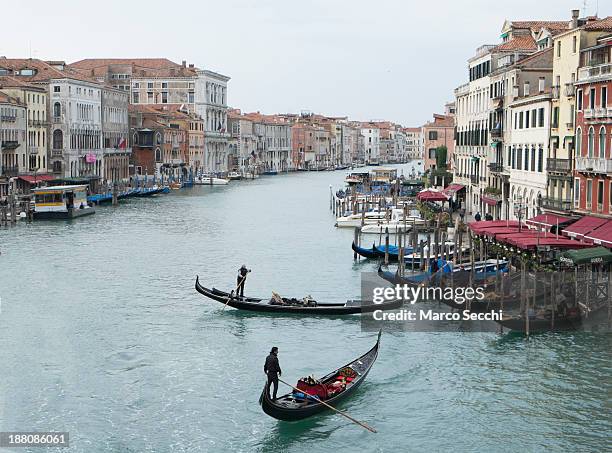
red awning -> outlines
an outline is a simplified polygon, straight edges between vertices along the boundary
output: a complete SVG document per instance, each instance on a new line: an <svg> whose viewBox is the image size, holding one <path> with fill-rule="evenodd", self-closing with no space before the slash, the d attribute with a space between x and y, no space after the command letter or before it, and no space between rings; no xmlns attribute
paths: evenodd
<svg viewBox="0 0 612 453"><path fill-rule="evenodd" d="M591 241L596 244L606 246L604 247L612 248L612 220L608 220L606 223L586 234L585 238Z"/></svg>
<svg viewBox="0 0 612 453"><path fill-rule="evenodd" d="M494 227L483 230L482 234L486 235L486 236L491 238L495 238L499 235L508 234L518 233L519 231L518 226L510 227L503 226L499 227Z"/></svg>
<svg viewBox="0 0 612 453"><path fill-rule="evenodd" d="M585 216L580 219L563 230L563 234L572 237L582 237L584 236L608 222L609 220L591 216Z"/></svg>
<svg viewBox="0 0 612 453"><path fill-rule="evenodd" d="M483 234L486 230L490 228L509 227L518 227L519 222L515 220L495 220L491 221L475 221L467 223L469 227L475 234Z"/></svg>
<svg viewBox="0 0 612 453"><path fill-rule="evenodd" d="M452 183L454 184L450 184L442 191L447 195L451 196L455 193L463 189L465 189L465 185L458 184Z"/></svg>
<svg viewBox="0 0 612 453"><path fill-rule="evenodd" d="M519 248L527 250L533 250L538 247L548 246L552 248L567 249L573 249L591 247L593 245L577 242L577 241L560 236L558 239L550 235L547 237L542 237L538 238L537 236L527 237L522 237L514 239L508 239L509 243Z"/></svg>
<svg viewBox="0 0 612 453"><path fill-rule="evenodd" d="M481 199L485 204L492 206L495 206L500 203L501 203L501 200L497 200L497 199L483 195L482 194Z"/></svg>
<svg viewBox="0 0 612 453"><path fill-rule="evenodd" d="M436 190L426 189L417 194L417 199L423 201L448 201L448 196L442 192Z"/></svg>
<svg viewBox="0 0 612 453"><path fill-rule="evenodd" d="M551 227L556 225L565 223L570 222L574 220L569 217L561 216L553 214L541 214L527 220L526 223L538 226L542 226Z"/></svg>
<svg viewBox="0 0 612 453"><path fill-rule="evenodd" d="M33 176L29 175L24 175L17 177L20 179L30 184L34 184L39 183L44 181L48 181L56 179L56 177L52 175L48 175L44 174L42 175Z"/></svg>

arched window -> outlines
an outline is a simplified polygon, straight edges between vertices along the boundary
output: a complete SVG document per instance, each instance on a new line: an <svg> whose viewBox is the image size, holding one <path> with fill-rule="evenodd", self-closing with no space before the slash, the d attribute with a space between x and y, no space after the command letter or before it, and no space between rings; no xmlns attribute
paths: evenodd
<svg viewBox="0 0 612 453"><path fill-rule="evenodd" d="M160 148L156 148L155 153L155 158L156 162L160 162L162 161L162 157Z"/></svg>
<svg viewBox="0 0 612 453"><path fill-rule="evenodd" d="M575 146L576 150L576 156L581 156L582 142L582 131L580 127L578 127L576 131L576 142Z"/></svg>
<svg viewBox="0 0 612 453"><path fill-rule="evenodd" d="M156 144L160 144L162 143L162 139L161 134L160 132L157 132L156 137Z"/></svg>
<svg viewBox="0 0 612 453"><path fill-rule="evenodd" d="M606 135L606 131L604 126L603 125L600 129L599 134L599 157L601 158L605 158Z"/></svg>
<svg viewBox="0 0 612 453"><path fill-rule="evenodd" d="M591 126L589 129L588 134L587 153L588 157L593 157L594 149L594 128Z"/></svg>
<svg viewBox="0 0 612 453"><path fill-rule="evenodd" d="M60 129L56 129L53 133L53 149L58 150L64 149L63 148L63 133Z"/></svg>
<svg viewBox="0 0 612 453"><path fill-rule="evenodd" d="M61 117L61 105L59 102L55 102L53 108L53 113L54 117L58 118Z"/></svg>

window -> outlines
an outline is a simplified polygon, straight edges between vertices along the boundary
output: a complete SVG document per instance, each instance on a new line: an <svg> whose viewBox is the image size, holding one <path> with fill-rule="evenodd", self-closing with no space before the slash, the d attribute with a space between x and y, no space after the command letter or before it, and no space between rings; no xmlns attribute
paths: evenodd
<svg viewBox="0 0 612 453"><path fill-rule="evenodd" d="M597 197L598 209L601 210L603 205L604 186L604 182L603 180L599 180L598 182Z"/></svg>
<svg viewBox="0 0 612 453"><path fill-rule="evenodd" d="M538 127L544 127L544 119L545 109L543 108L539 108L538 113Z"/></svg>
<svg viewBox="0 0 612 453"><path fill-rule="evenodd" d="M590 91L589 103L590 109L594 109L595 107L595 95L596 91L595 88L591 88Z"/></svg>
<svg viewBox="0 0 612 453"><path fill-rule="evenodd" d="M600 129L599 134L599 157L601 158L605 158L606 135L606 131L604 126L603 125Z"/></svg>
<svg viewBox="0 0 612 453"><path fill-rule="evenodd" d="M554 128L558 128L559 112L559 107L554 107L553 111L552 122L553 123L552 126Z"/></svg>
<svg viewBox="0 0 612 453"><path fill-rule="evenodd" d="M531 171L534 172L535 172L535 148L532 148L531 151Z"/></svg>
<svg viewBox="0 0 612 453"><path fill-rule="evenodd" d="M156 162L160 162L162 161L162 157L160 148L156 148L155 153L155 158Z"/></svg>
<svg viewBox="0 0 612 453"><path fill-rule="evenodd" d="M149 91L147 93L147 103L153 103L153 92Z"/></svg>
<svg viewBox="0 0 612 453"><path fill-rule="evenodd" d="M577 109L578 111L582 111L583 105L583 100L582 95L583 97L583 92L580 88L578 91L577 89L576 99L577 97Z"/></svg>
<svg viewBox="0 0 612 453"><path fill-rule="evenodd" d="M55 150L59 150L63 149L63 133L60 129L56 129L53 133L53 149Z"/></svg>
<svg viewBox="0 0 612 453"><path fill-rule="evenodd" d="M132 103L137 104L139 103L139 93L137 92L133 92L132 95Z"/></svg>
<svg viewBox="0 0 612 453"><path fill-rule="evenodd" d="M168 92L163 92L161 93L162 95L162 103L168 103Z"/></svg>
<svg viewBox="0 0 612 453"><path fill-rule="evenodd" d="M153 82L148 82L147 84L147 88L149 89L153 89Z"/></svg>
<svg viewBox="0 0 612 453"><path fill-rule="evenodd" d="M577 36L573 36L573 42L572 46L573 44L572 50L573 48L573 53L576 53L577 49Z"/></svg>
<svg viewBox="0 0 612 453"><path fill-rule="evenodd" d="M524 164L523 169L526 171L530 170L529 169L529 150L526 146L524 149Z"/></svg>
<svg viewBox="0 0 612 453"><path fill-rule="evenodd" d="M582 138L582 131L580 127L578 127L576 131L576 140L575 146L576 152L576 156L581 156Z"/></svg>
<svg viewBox="0 0 612 453"><path fill-rule="evenodd" d="M522 152L521 148L518 148L517 151L517 156L516 169L521 170L522 168Z"/></svg>
<svg viewBox="0 0 612 453"><path fill-rule="evenodd" d="M574 185L574 202L576 206L578 206L580 199L580 180L579 178L575 178Z"/></svg>
<svg viewBox="0 0 612 453"><path fill-rule="evenodd" d="M607 87L605 86L601 88L601 106L602 108L606 108L607 106Z"/></svg>
<svg viewBox="0 0 612 453"><path fill-rule="evenodd" d="M543 148L539 148L538 153L538 167L537 171L541 173L542 171L543 173Z"/></svg>
<svg viewBox="0 0 612 453"><path fill-rule="evenodd" d="M436 131L429 131L429 140L437 140L438 138L438 132Z"/></svg>
<svg viewBox="0 0 612 453"><path fill-rule="evenodd" d="M537 110L535 109L533 109L531 115L531 127L534 128L536 127L537 119Z"/></svg>
<svg viewBox="0 0 612 453"><path fill-rule="evenodd" d="M515 169L516 167L516 149L514 148L512 148L511 165L512 169Z"/></svg>
<svg viewBox="0 0 612 453"><path fill-rule="evenodd" d="M587 153L588 157L593 157L594 149L594 128L591 126L589 129L588 134Z"/></svg>
<svg viewBox="0 0 612 453"><path fill-rule="evenodd" d="M168 87L168 83L166 82L162 82L161 85L162 89L167 89Z"/></svg>
<svg viewBox="0 0 612 453"><path fill-rule="evenodd" d="M55 102L53 108L53 116L56 118L60 118L61 116L61 105L59 102Z"/></svg>
<svg viewBox="0 0 612 453"><path fill-rule="evenodd" d="M557 41L557 57L561 57L561 41L559 41L561 40Z"/></svg>
<svg viewBox="0 0 612 453"><path fill-rule="evenodd" d="M430 148L429 151L429 158L431 159L435 159L436 157L436 149L434 148Z"/></svg>
<svg viewBox="0 0 612 453"><path fill-rule="evenodd" d="M592 205L592 180L588 179L590 180L587 180L586 191L586 209L590 209Z"/></svg>
<svg viewBox="0 0 612 453"><path fill-rule="evenodd" d="M528 111L525 111L525 128L529 128L530 124L530 111L526 110Z"/></svg>
<svg viewBox="0 0 612 453"><path fill-rule="evenodd" d="M59 93L61 91L61 87L59 86L55 86L54 85L53 90L55 93Z"/></svg>
<svg viewBox="0 0 612 453"><path fill-rule="evenodd" d="M192 91L191 90L188 94L188 103L194 103L194 92Z"/></svg>
<svg viewBox="0 0 612 453"><path fill-rule="evenodd" d="M520 112L519 115L519 127L517 128L522 129L523 127L523 112Z"/></svg>

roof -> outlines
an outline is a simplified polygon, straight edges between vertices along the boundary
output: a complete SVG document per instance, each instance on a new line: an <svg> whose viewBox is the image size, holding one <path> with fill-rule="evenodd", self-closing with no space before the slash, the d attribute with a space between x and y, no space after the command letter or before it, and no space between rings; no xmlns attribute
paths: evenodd
<svg viewBox="0 0 612 453"><path fill-rule="evenodd" d="M567 250L560 255L560 262L566 262L571 265L575 265L599 263L608 263L612 262L612 252L604 247L596 247L577 250Z"/></svg>
<svg viewBox="0 0 612 453"><path fill-rule="evenodd" d="M45 92L46 91L42 86L33 84L27 81L28 80L23 80L17 77L9 76L0 76L0 89L5 88L11 88L28 89Z"/></svg>
<svg viewBox="0 0 612 453"><path fill-rule="evenodd" d="M34 192L48 191L52 190L55 191L59 191L77 189L86 189L88 185L61 185L57 186L51 186L38 188L31 190Z"/></svg>
<svg viewBox="0 0 612 453"><path fill-rule="evenodd" d="M454 116L450 115L434 114L433 115L434 120L426 123L423 127L454 127L455 119L454 121Z"/></svg>
<svg viewBox="0 0 612 453"><path fill-rule="evenodd" d="M532 35L519 35L495 47L494 51L503 51L526 50L537 50L537 45Z"/></svg>
<svg viewBox="0 0 612 453"><path fill-rule="evenodd" d="M612 31L612 15L598 20L591 21L582 27L586 30L599 31Z"/></svg>
<svg viewBox="0 0 612 453"><path fill-rule="evenodd" d="M550 30L563 30L569 28L569 21L532 21L529 20L525 21L511 21L511 26L516 29L528 29L533 32L537 32L542 28L546 28Z"/></svg>
<svg viewBox="0 0 612 453"><path fill-rule="evenodd" d="M10 104L15 105L22 106L26 105L16 98L11 96L6 93L0 91L0 102L6 104Z"/></svg>
<svg viewBox="0 0 612 453"><path fill-rule="evenodd" d="M132 77L192 77L197 75L197 70L194 66L188 67L174 62L166 58L104 58L100 59L85 59L70 64L69 67L83 74L91 76L106 76L110 66L129 65L131 68Z"/></svg>
<svg viewBox="0 0 612 453"><path fill-rule="evenodd" d="M44 174L40 175L22 175L17 178L32 184L35 184L40 182L53 180L57 178L56 177L52 175Z"/></svg>
<svg viewBox="0 0 612 453"><path fill-rule="evenodd" d="M0 60L0 68L7 69L15 71L19 71L23 69L36 69L36 74L29 76L22 75L16 76L29 82L47 82L53 79L59 79L68 78L96 84L100 84L99 82L78 72L66 66L62 71L44 61L36 59L10 59L2 57Z"/></svg>

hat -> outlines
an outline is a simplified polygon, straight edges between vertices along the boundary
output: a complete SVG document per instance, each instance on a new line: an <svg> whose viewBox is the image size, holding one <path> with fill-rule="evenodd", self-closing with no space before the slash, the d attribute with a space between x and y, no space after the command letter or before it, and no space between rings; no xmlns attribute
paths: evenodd
<svg viewBox="0 0 612 453"><path fill-rule="evenodd" d="M246 269L246 265L244 263L241 267L241 269Z"/></svg>
<svg viewBox="0 0 612 453"><path fill-rule="evenodd" d="M271 353L277 353L278 351L278 349L275 345L273 348L272 346Z"/></svg>

